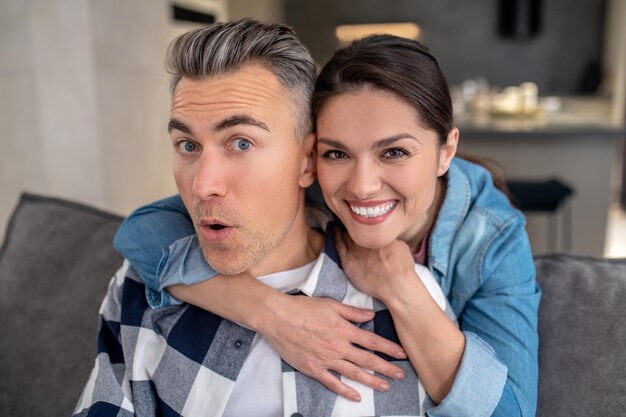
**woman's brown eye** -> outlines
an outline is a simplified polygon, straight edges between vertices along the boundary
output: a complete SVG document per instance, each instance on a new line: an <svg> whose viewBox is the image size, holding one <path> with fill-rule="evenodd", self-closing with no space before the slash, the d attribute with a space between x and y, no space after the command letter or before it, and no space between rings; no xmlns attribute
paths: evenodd
<svg viewBox="0 0 626 417"><path fill-rule="evenodd" d="M386 151L383 155L384 157L393 159L395 158L399 158L409 155L407 154L409 153L402 149L398 148L394 148Z"/></svg>
<svg viewBox="0 0 626 417"><path fill-rule="evenodd" d="M344 152L338 151L328 151L323 154L323 156L324 158L329 159L341 159L346 157L346 155Z"/></svg>

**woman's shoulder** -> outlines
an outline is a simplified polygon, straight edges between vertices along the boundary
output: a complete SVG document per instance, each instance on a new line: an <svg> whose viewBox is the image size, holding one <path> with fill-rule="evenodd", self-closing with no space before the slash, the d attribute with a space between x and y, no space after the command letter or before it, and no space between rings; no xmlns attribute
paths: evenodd
<svg viewBox="0 0 626 417"><path fill-rule="evenodd" d="M448 256L457 260L464 258L473 259L480 265L485 255L499 247L513 245L515 241L527 240L525 229L525 219L522 213L512 206L506 195L495 186L488 170L477 164L456 157L448 174L448 185L443 203L434 232L435 245L438 249L439 258Z"/></svg>
<svg viewBox="0 0 626 417"><path fill-rule="evenodd" d="M525 224L525 219L522 213L518 209L514 207L505 193L494 184L494 180L489 170L482 165L459 158L455 158L450 169L449 177L449 183L461 183L465 182L467 185L466 195L468 206L466 213L467 217L481 216L491 223L501 232L505 229L521 224ZM455 194L459 190L450 190Z"/></svg>
<svg viewBox="0 0 626 417"><path fill-rule="evenodd" d="M474 274L466 274L463 280L454 279L454 291L458 294L470 295L488 279L505 258L525 266L528 260L532 261L528 239L525 229L525 219L522 213L511 205L506 195L496 188L488 170L481 166L468 161L456 159L451 167L448 180L449 184L443 209L440 213L446 220L442 224L443 228L434 232L438 235L433 250L437 254L436 261L440 263L446 273L450 270L474 271ZM451 224L455 225L453 233L450 229ZM444 230L447 222L448 230Z"/></svg>

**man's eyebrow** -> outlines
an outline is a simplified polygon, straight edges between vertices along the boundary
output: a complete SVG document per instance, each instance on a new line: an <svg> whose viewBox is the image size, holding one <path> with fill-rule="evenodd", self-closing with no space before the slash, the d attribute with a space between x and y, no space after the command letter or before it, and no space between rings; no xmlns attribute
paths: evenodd
<svg viewBox="0 0 626 417"><path fill-rule="evenodd" d="M171 118L168 124L168 133L172 133L170 132L175 129L187 134L192 134L191 130L186 124L179 120L174 118Z"/></svg>
<svg viewBox="0 0 626 417"><path fill-rule="evenodd" d="M250 116L246 115L235 115L225 119L221 121L212 129L216 132L232 127L239 125L250 125L258 127L269 132L271 131L266 124Z"/></svg>

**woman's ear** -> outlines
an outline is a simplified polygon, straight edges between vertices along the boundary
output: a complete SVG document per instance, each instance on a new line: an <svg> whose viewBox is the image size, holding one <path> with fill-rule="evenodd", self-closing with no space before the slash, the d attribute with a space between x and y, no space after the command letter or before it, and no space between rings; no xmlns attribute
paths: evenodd
<svg viewBox="0 0 626 417"><path fill-rule="evenodd" d="M314 182L316 175L316 161L317 157L316 138L315 134L311 133L305 137L303 147L303 158L300 173L299 185L303 188L307 188Z"/></svg>
<svg viewBox="0 0 626 417"><path fill-rule="evenodd" d="M440 148L439 157L439 163L437 175L440 176L444 175L448 170L451 162L456 153L458 144L459 136L459 131L455 126L448 134L446 144Z"/></svg>

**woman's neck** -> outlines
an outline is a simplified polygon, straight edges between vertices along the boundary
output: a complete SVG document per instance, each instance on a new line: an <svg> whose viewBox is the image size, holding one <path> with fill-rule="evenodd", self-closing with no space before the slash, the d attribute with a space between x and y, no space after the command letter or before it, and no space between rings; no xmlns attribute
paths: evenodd
<svg viewBox="0 0 626 417"><path fill-rule="evenodd" d="M445 177L439 177L437 180L433 202L426 212L426 216L422 223L423 223L413 238L406 242L410 247L412 252L416 253L421 247L423 240L432 229L436 220L444 199L447 185Z"/></svg>

